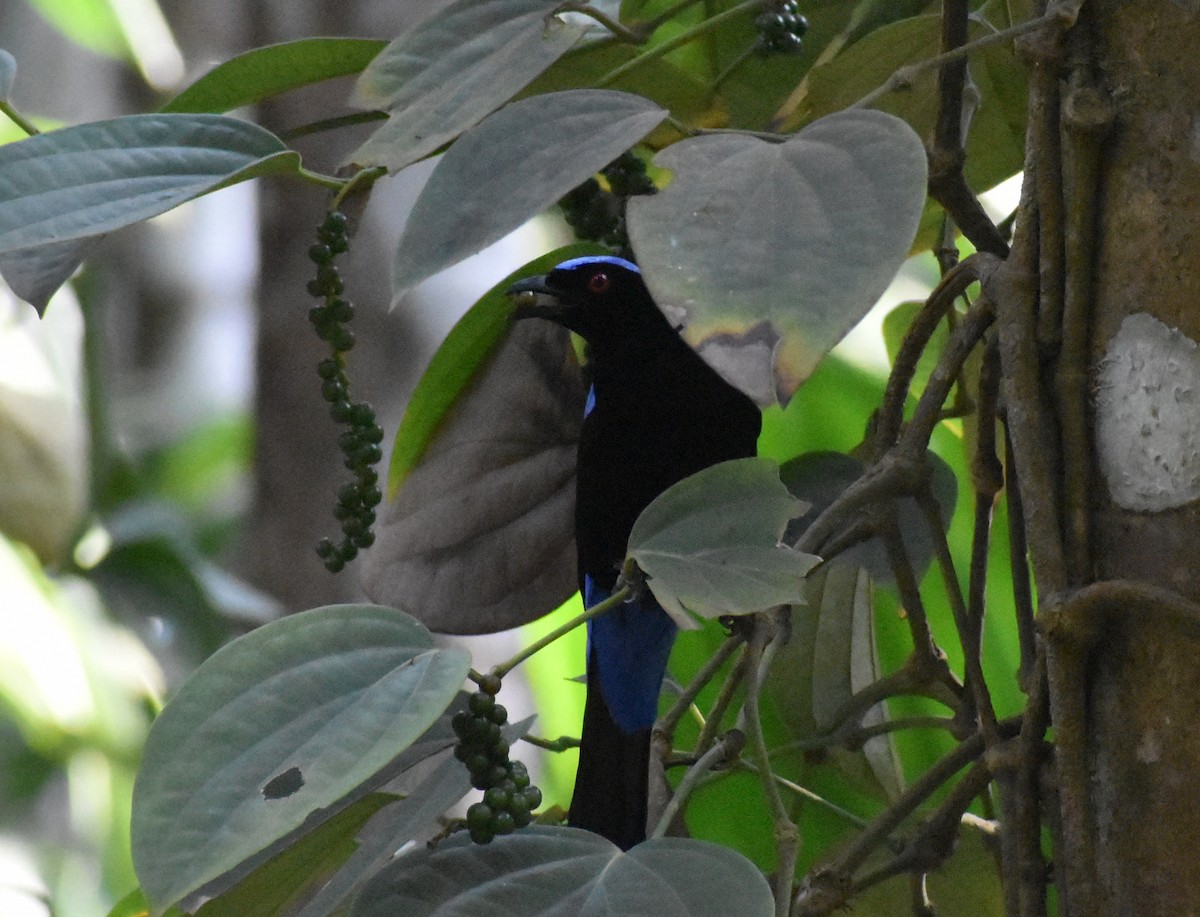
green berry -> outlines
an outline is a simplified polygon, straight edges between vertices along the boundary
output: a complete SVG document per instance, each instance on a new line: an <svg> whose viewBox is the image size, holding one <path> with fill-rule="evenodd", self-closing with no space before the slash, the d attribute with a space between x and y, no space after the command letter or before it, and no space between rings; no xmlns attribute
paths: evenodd
<svg viewBox="0 0 1200 917"><path fill-rule="evenodd" d="M314 263L321 264L326 264L333 260L333 253L329 245L318 243L310 247L308 252L308 256Z"/></svg>
<svg viewBox="0 0 1200 917"><path fill-rule="evenodd" d="M507 762L510 749L508 741L501 737L490 746L491 754L494 760L501 762Z"/></svg>
<svg viewBox="0 0 1200 917"><path fill-rule="evenodd" d="M482 830L489 828L494 815L493 808L485 802L477 802L469 807L466 814L466 822L469 828Z"/></svg>
<svg viewBox="0 0 1200 917"><path fill-rule="evenodd" d="M523 790L530 786L530 778L526 766L520 761L511 761L508 768L511 779L516 789Z"/></svg>
<svg viewBox="0 0 1200 917"><path fill-rule="evenodd" d="M496 786L503 782L508 776L507 770L502 766L498 765L494 765L487 771L487 787Z"/></svg>
<svg viewBox="0 0 1200 917"><path fill-rule="evenodd" d="M469 829L469 836L474 843L482 845L488 844L494 839L495 835L490 827L486 829Z"/></svg>
<svg viewBox="0 0 1200 917"><path fill-rule="evenodd" d="M328 402L336 402L345 399L346 393L346 388L344 384L337 379L328 379L322 385L322 397Z"/></svg>
<svg viewBox="0 0 1200 917"><path fill-rule="evenodd" d="M495 706L495 699L491 695L481 692L476 692L470 696L468 703L468 709L477 716L484 717L488 717Z"/></svg>
<svg viewBox="0 0 1200 917"><path fill-rule="evenodd" d="M335 550L335 546L329 538L323 538L316 544L316 552L319 558L326 559L332 557Z"/></svg>
<svg viewBox="0 0 1200 917"><path fill-rule="evenodd" d="M506 811L499 811L494 814L491 823L491 827L495 835L500 836L510 834L515 830L516 826L512 815Z"/></svg>
<svg viewBox="0 0 1200 917"><path fill-rule="evenodd" d="M495 704L488 714L489 721L497 725L502 725L507 722L508 716L507 710L503 705Z"/></svg>
<svg viewBox="0 0 1200 917"><path fill-rule="evenodd" d="M375 541L375 536L374 532L367 530L354 537L353 541L356 546L361 549L369 548ZM364 521L364 524L369 524Z"/></svg>
<svg viewBox="0 0 1200 917"><path fill-rule="evenodd" d="M338 361L332 358L327 358L318 363L317 372L319 377L327 380L337 378L341 373L341 367ZM320 311L318 306L317 311Z"/></svg>
<svg viewBox="0 0 1200 917"><path fill-rule="evenodd" d="M336 573L341 571L345 565L345 561L340 555L335 555L325 559L324 564L327 570L331 573Z"/></svg>
<svg viewBox="0 0 1200 917"><path fill-rule="evenodd" d="M530 810L534 810L541 805L543 799L541 790L535 785L530 785L521 792L528 804Z"/></svg>
<svg viewBox="0 0 1200 917"><path fill-rule="evenodd" d="M501 786L492 786L485 791L484 796L484 802L494 810L503 810L507 808L512 797L511 793L505 791Z"/></svg>

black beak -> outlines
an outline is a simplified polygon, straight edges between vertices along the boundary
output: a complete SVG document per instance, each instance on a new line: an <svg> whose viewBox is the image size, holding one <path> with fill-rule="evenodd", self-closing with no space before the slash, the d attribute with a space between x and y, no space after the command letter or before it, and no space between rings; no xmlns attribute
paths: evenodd
<svg viewBox="0 0 1200 917"><path fill-rule="evenodd" d="M521 298L513 313L514 320L529 318L543 318L555 321L562 317L564 308L560 298L560 293L548 284L546 275L537 275L520 280L511 286L506 291L509 296Z"/></svg>

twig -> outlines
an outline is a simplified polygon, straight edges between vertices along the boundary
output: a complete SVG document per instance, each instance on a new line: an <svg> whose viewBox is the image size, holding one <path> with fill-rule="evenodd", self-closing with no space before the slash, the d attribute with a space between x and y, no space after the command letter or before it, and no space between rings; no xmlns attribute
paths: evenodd
<svg viewBox="0 0 1200 917"><path fill-rule="evenodd" d="M1011 438L1006 422L1005 429L1005 491L1008 516L1010 573L1018 639L1021 656L1018 674L1018 684L1028 691L1035 664L1037 641L1034 607L1029 573L1028 550L1025 534L1025 522L1019 486L1015 478L1015 468Z"/></svg>
<svg viewBox="0 0 1200 917"><path fill-rule="evenodd" d="M623 587L604 600L591 607L523 649L508 660L496 666L491 670L491 674L502 678L515 667L560 638L591 619L607 612L623 603L631 593L630 587Z"/></svg>
<svg viewBox="0 0 1200 917"><path fill-rule="evenodd" d="M751 660L743 710L743 727L754 762L759 772L768 808L774 822L777 857L774 891L776 917L788 917L796 861L799 850L799 836L797 827L792 821L775 782L763 731L759 706L759 697L778 644L779 631L767 615L760 615L755 618L747 646L747 654Z"/></svg>
<svg viewBox="0 0 1200 917"><path fill-rule="evenodd" d="M734 6L705 20L670 39L654 46L605 74L593 84L597 88L610 85L624 75L640 66L658 59L730 20L761 7L762 0L744 0Z"/></svg>
<svg viewBox="0 0 1200 917"><path fill-rule="evenodd" d="M945 315L952 309L954 301L974 282L978 280L982 269L995 267L985 256L974 255L965 259L947 273L928 297L925 304L910 325L895 358L881 405L876 428L876 440L880 453L895 443L903 420L903 411L919 361L935 331Z"/></svg>
<svg viewBox="0 0 1200 917"><path fill-rule="evenodd" d="M868 107L889 92L909 89L918 77L925 72L962 58L995 44L1011 41L1020 36L1050 27L1061 29L1070 27L1077 16L1081 0L1069 0L1048 9L1043 16L1001 30L927 59L898 68L889 79L853 104L851 108Z"/></svg>
<svg viewBox="0 0 1200 917"><path fill-rule="evenodd" d="M6 116L21 130L29 136L33 136L40 133L39 129L13 106L7 99L0 99L0 112Z"/></svg>
<svg viewBox="0 0 1200 917"><path fill-rule="evenodd" d="M734 729L726 733L704 753L696 763L689 768L664 809L650 837L655 838L663 837L679 814L680 809L704 776L713 769L726 767L739 756L745 744L745 736L741 731Z"/></svg>

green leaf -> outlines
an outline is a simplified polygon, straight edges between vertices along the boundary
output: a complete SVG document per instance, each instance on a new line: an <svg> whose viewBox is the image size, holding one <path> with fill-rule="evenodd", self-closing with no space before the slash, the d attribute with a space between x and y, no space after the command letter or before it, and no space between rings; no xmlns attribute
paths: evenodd
<svg viewBox="0 0 1200 917"><path fill-rule="evenodd" d="M361 72L386 45L384 41L352 38L316 37L276 44L248 51L220 64L200 78L163 106L161 112L194 112L223 113L302 86L333 78Z"/></svg>
<svg viewBox="0 0 1200 917"><path fill-rule="evenodd" d="M760 612L775 605L803 602L804 577L820 558L798 553L779 542L789 519L804 510L804 505L792 497L779 479L777 464L765 459L751 458L720 463L678 482L653 501L640 515L631 532L628 554L648 576L648 585L660 603L682 628L694 626L686 611L708 618Z"/></svg>
<svg viewBox="0 0 1200 917"><path fill-rule="evenodd" d="M44 133L0 147L0 264L10 269L20 261L24 266L14 274L21 295L40 305L77 264L87 242L107 232L153 217L196 197L241 181L275 172L296 171L300 158L270 132L242 120L212 115L152 114L128 116Z"/></svg>
<svg viewBox="0 0 1200 917"><path fill-rule="evenodd" d="M292 912L298 904L318 891L357 849L356 836L366 823L384 807L396 799L389 793L371 793L353 803L255 870L229 890L208 901L196 911L196 917L269 917Z"/></svg>
<svg viewBox="0 0 1200 917"><path fill-rule="evenodd" d="M403 609L439 633L484 633L513 627L551 612L576 591L573 510L576 451L586 398L581 371L564 329L543 320L510 323L511 305L505 292L517 278L544 271L570 257L602 251L597 245L579 244L548 253L495 286L452 330L420 381L397 434L390 477L392 498L380 511L376 543L363 559L363 586L372 599Z"/></svg>
<svg viewBox="0 0 1200 917"><path fill-rule="evenodd" d="M1009 42L982 49L969 58L969 73L981 97L967 136L967 157L963 172L971 187L986 190L1019 171L1023 162L1027 95L1025 69L1016 58ZM901 20L872 31L825 65L812 70L806 117L817 118L848 107L887 81L896 70L934 56L940 51L940 17L924 15ZM937 69L930 69L918 75L906 90L884 94L874 106L904 119L922 138L932 135L938 109ZM969 25L972 41L996 31L986 23L974 18Z"/></svg>
<svg viewBox="0 0 1200 917"><path fill-rule="evenodd" d="M920 139L901 120L875 111L848 111L819 120L785 142L775 143L743 135L709 135L681 141L658 154L655 164L675 173L670 185L656 195L632 198L628 212L630 237L648 286L657 301L680 310L686 339L731 382L763 404L788 400L825 354L875 304L908 253L925 201L926 155Z"/></svg>
<svg viewBox="0 0 1200 917"><path fill-rule="evenodd" d="M568 23L552 15L557 3L552 0L459 0L413 30L395 40L369 65L356 85L355 101L363 107L389 110L391 117L348 161L365 166L383 165L394 171L427 156L498 108L576 43L585 27Z"/></svg>
<svg viewBox="0 0 1200 917"><path fill-rule="evenodd" d="M574 90L526 99L508 105L459 139L441 159L413 207L393 264L393 288L398 291L407 289L505 236L542 211L636 143L668 116L666 111L638 96L607 90Z"/></svg>
<svg viewBox="0 0 1200 917"><path fill-rule="evenodd" d="M765 879L751 863L727 848L707 842L675 838L649 840L624 853L599 836L575 829L534 826L481 847L459 834L433 848L419 848L399 858L366 887L351 909L351 917L381 917L404 913L405 917L448 917L452 914L520 914L526 917L569 915L592 917L728 917L731 901L736 901L738 917L769 917L774 911L772 896Z"/></svg>
<svg viewBox="0 0 1200 917"><path fill-rule="evenodd" d="M518 279L547 272L562 261L591 254L605 254L608 250L597 244L582 242L556 249L531 261L496 284L475 303L454 326L438 348L410 397L396 434L389 471L389 497L394 497L410 473L418 465L451 409L485 365L511 328L513 303L506 292Z"/></svg>
<svg viewBox="0 0 1200 917"><path fill-rule="evenodd" d="M823 571L824 575L810 580L809 597L810 612L818 616L818 624L812 649L813 663L812 707L815 727L823 733L840 727L835 715L853 695L879 679L882 675L875 643L873 588L869 574L857 566L835 562ZM903 787L900 766L891 735L881 735L864 742L862 753L888 799L897 799ZM886 706L882 702L869 709L859 721L864 728L887 720Z"/></svg>
<svg viewBox="0 0 1200 917"><path fill-rule="evenodd" d="M470 661L462 648L436 649L428 631L402 612L377 606L347 605L321 608L277 620L234 641L206 660L166 707L150 732L134 793L131 833L134 861L143 889L158 908L172 904L270 847L274 842L307 824L380 771L436 721L460 687Z"/></svg>
<svg viewBox="0 0 1200 917"><path fill-rule="evenodd" d="M0 275L19 298L34 306L39 314L43 314L52 296L74 273L104 236L95 236L84 239L46 244L13 252L0 253Z"/></svg>

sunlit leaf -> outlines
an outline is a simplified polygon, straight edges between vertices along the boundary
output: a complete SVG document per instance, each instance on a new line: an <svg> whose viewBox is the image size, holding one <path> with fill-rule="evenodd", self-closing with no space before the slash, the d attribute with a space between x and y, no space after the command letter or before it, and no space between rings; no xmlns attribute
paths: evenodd
<svg viewBox="0 0 1200 917"><path fill-rule="evenodd" d="M508 100L577 42L585 27L568 23L552 15L557 3L545 0L459 0L393 42L368 67L356 85L355 101L363 107L389 110L390 118L347 160L365 166L381 165L395 171L426 156L474 125Z"/></svg>
<svg viewBox="0 0 1200 917"><path fill-rule="evenodd" d="M31 0L32 5L51 23L69 39L81 46L95 52L113 57L125 57L128 49L121 27L112 7L112 0Z"/></svg>
<svg viewBox="0 0 1200 917"><path fill-rule="evenodd" d="M276 44L248 51L220 64L197 80L161 108L162 112L196 112L223 113L305 85L362 71L385 46L384 42L370 39L317 37Z"/></svg>
<svg viewBox="0 0 1200 917"><path fill-rule="evenodd" d="M577 829L534 826L481 847L459 834L433 848L417 849L399 858L364 889L351 911L351 917L383 917L401 913L409 917L448 917L452 914L518 914L539 917L728 917L731 901L736 901L738 917L768 917L775 912L770 887L752 863L727 848L707 842L674 838L649 840L624 853L603 838Z"/></svg>
<svg viewBox="0 0 1200 917"><path fill-rule="evenodd" d="M633 198L629 204L629 234L649 289L660 304L680 310L686 339L725 377L761 403L786 402L819 361L876 302L907 255L925 202L926 154L920 139L901 120L875 111L849 111L822 118L782 144L742 135L709 135L682 141L659 153L655 163L674 172L673 181L659 194Z"/></svg>
<svg viewBox="0 0 1200 917"><path fill-rule="evenodd" d="M400 292L506 236L631 147L668 116L666 111L640 96L608 90L574 90L525 99L508 105L460 138L439 162L411 212L393 264L393 287Z"/></svg>
<svg viewBox="0 0 1200 917"><path fill-rule="evenodd" d="M465 650L435 648L429 632L400 611L374 606L348 605L317 609L272 622L223 647L198 669L162 712L150 733L134 794L132 845L138 877L149 898L159 907L171 904L238 866L297 829L373 777L435 722L458 691L470 663Z"/></svg>
<svg viewBox="0 0 1200 917"><path fill-rule="evenodd" d="M738 459L712 466L672 486L649 505L635 523L629 539L629 554L646 574L651 592L680 626L694 626L686 611L705 617L759 612L776 605L803 602L804 577L820 558L798 553L779 542L788 520L805 509L779 481L778 466L766 459Z"/></svg>

